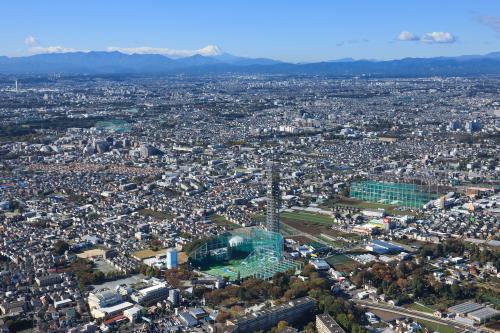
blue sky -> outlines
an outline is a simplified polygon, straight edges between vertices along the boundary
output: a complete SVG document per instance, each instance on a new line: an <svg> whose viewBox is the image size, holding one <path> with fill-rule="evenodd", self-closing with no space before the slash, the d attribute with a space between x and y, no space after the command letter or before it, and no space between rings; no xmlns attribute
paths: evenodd
<svg viewBox="0 0 500 333"><path fill-rule="evenodd" d="M167 54L182 50L186 54L212 44L231 54L253 57L264 57L299 62L338 59L343 57L386 59L409 57L449 56L467 54L481 54L500 50L500 0L494 0L308 0L133 0L13 0L0 2L0 54L14 56L54 51L89 50L107 50L112 47L132 52L139 47L153 48Z"/></svg>

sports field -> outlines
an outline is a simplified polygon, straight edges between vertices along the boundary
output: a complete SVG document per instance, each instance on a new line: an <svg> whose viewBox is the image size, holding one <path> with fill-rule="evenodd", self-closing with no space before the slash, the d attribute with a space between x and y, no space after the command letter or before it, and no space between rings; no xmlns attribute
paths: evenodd
<svg viewBox="0 0 500 333"><path fill-rule="evenodd" d="M231 260L227 265L223 265L213 266L209 269L203 272L210 275L215 276L225 276L229 278L231 280L235 280L237 279L238 271L242 269L241 268L240 266L243 259L238 259L240 260ZM243 278L243 276L240 277Z"/></svg>
<svg viewBox="0 0 500 333"><path fill-rule="evenodd" d="M282 212L280 216L282 220L302 221L318 223L319 224L329 225L333 224L333 220L331 217L324 215L317 214L305 212L293 211L295 212Z"/></svg>
<svg viewBox="0 0 500 333"><path fill-rule="evenodd" d="M157 251L154 251L150 249L147 249L138 251L132 253L132 255L140 260L153 257L157 254L166 254L166 249L161 249Z"/></svg>

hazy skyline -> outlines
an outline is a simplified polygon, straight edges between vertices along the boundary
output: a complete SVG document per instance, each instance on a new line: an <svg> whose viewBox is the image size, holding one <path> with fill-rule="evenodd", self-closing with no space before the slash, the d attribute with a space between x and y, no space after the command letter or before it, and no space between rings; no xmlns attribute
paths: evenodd
<svg viewBox="0 0 500 333"><path fill-rule="evenodd" d="M500 50L500 2L484 0L472 1L428 1L309 1L185 1L46 1L21 1L0 3L0 28L4 33L0 47L0 55L19 56L40 53L100 50L116 50L128 53L160 53L174 58L196 54L211 55L224 51L238 56L263 57L296 62L320 61L350 57L358 59L391 59L409 57L453 56L467 54L481 54Z"/></svg>

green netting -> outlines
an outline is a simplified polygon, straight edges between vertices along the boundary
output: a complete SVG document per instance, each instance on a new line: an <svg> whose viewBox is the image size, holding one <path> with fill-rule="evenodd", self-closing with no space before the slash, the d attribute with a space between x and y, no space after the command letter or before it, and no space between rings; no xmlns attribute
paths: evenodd
<svg viewBox="0 0 500 333"><path fill-rule="evenodd" d="M399 206L403 207L420 208L428 202L437 198L437 194L429 192L426 187L414 184L384 182L366 181L360 181L358 182L352 182L350 189L350 196L360 200L385 204Z"/></svg>
<svg viewBox="0 0 500 333"><path fill-rule="evenodd" d="M301 268L301 264L294 261L285 259L282 254L283 238L279 233L270 232L257 227L236 229L209 240L194 250L190 254L190 264L195 268L214 276L225 276L234 281L238 278L255 277L266 279L272 278L275 273L286 271L290 269L297 269Z"/></svg>

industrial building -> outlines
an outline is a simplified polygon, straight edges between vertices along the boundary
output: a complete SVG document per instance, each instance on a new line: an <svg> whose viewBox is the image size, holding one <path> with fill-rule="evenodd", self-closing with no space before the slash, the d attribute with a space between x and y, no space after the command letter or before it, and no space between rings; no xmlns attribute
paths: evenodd
<svg viewBox="0 0 500 333"><path fill-rule="evenodd" d="M474 311L468 314L467 316L472 319L479 324L483 324L491 319L497 318L499 316L500 312L492 308L488 307L484 307L484 308Z"/></svg>
<svg viewBox="0 0 500 333"><path fill-rule="evenodd" d="M404 250L401 246L388 242L387 242L380 240L372 240L369 245L365 246L368 251L374 252L378 254L393 254L402 252Z"/></svg>
<svg viewBox="0 0 500 333"><path fill-rule="evenodd" d="M499 316L500 312L490 307L477 303L469 301L469 302L462 303L448 308L448 312L455 314L459 318L465 318L468 320L473 321L479 324L482 324L486 322Z"/></svg>

